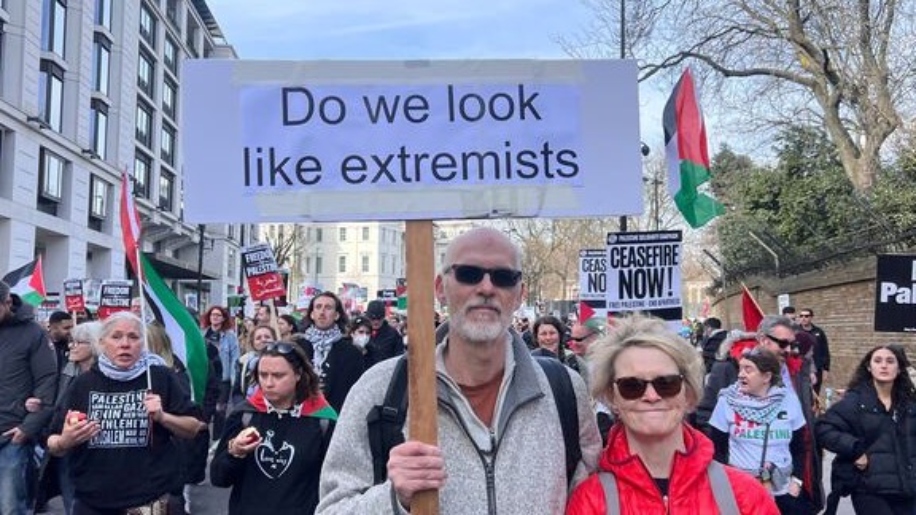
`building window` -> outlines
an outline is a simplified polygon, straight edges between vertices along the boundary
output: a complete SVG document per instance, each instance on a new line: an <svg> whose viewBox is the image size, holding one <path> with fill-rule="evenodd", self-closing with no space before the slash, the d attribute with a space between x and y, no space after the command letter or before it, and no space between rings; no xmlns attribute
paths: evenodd
<svg viewBox="0 0 916 515"><path fill-rule="evenodd" d="M108 200L110 185L106 182L93 175L91 178L90 205L90 217L98 219L103 219L107 218L108 212Z"/></svg>
<svg viewBox="0 0 916 515"><path fill-rule="evenodd" d="M362 241L368 241L369 239L369 227L365 226L361 228L361 237Z"/></svg>
<svg viewBox="0 0 916 515"><path fill-rule="evenodd" d="M323 229L321 228L316 228L315 231L316 236L315 241L318 242L322 242L323 240Z"/></svg>
<svg viewBox="0 0 916 515"><path fill-rule="evenodd" d="M191 55L198 58L197 43L197 37L199 30L199 28L190 11L188 11L186 22L186 33L185 41Z"/></svg>
<svg viewBox="0 0 916 515"><path fill-rule="evenodd" d="M150 189L149 184L151 171L152 159L144 153L138 150L135 155L134 170L133 174L135 182L134 194L141 197L149 199L150 195Z"/></svg>
<svg viewBox="0 0 916 515"><path fill-rule="evenodd" d="M370 270L370 256L364 253L361 257L361 269L362 273L368 273Z"/></svg>
<svg viewBox="0 0 916 515"><path fill-rule="evenodd" d="M315 259L315 275L323 273L323 261L321 256L316 256Z"/></svg>
<svg viewBox="0 0 916 515"><path fill-rule="evenodd" d="M173 41L171 37L167 36L165 40L163 52L163 60L165 67L175 75L178 76L178 66L179 56L178 45Z"/></svg>
<svg viewBox="0 0 916 515"><path fill-rule="evenodd" d="M347 229L344 227L340 227L339 230L339 241L342 242L346 242L347 240Z"/></svg>
<svg viewBox="0 0 916 515"><path fill-rule="evenodd" d="M149 44L151 48L156 48L156 19L154 15L147 5L145 4L141 4L140 13L140 36Z"/></svg>
<svg viewBox="0 0 916 515"><path fill-rule="evenodd" d="M63 101L63 80L64 72L59 66L50 61L42 60L40 66L39 89L39 116L54 130L60 132L62 123Z"/></svg>
<svg viewBox="0 0 916 515"><path fill-rule="evenodd" d="M94 37L93 84L95 90L105 95L109 95L111 45L110 41L102 34L96 33Z"/></svg>
<svg viewBox="0 0 916 515"><path fill-rule="evenodd" d="M175 166L175 154L176 132L174 128L166 124L163 124L161 132L161 138L160 145L161 149L160 156L165 162L171 166Z"/></svg>
<svg viewBox="0 0 916 515"><path fill-rule="evenodd" d="M63 180L65 161L60 157L46 149L42 148L40 155L40 176L39 180L40 184L40 196L48 200L56 202L60 202L62 198Z"/></svg>
<svg viewBox="0 0 916 515"><path fill-rule="evenodd" d="M158 205L159 209L167 211L172 211L174 202L174 188L175 178L173 174L165 170L160 170L159 189L159 196Z"/></svg>
<svg viewBox="0 0 916 515"><path fill-rule="evenodd" d="M66 4L66 0L45 0L43 4L42 13L42 51L51 52L63 58L65 50Z"/></svg>
<svg viewBox="0 0 916 515"><path fill-rule="evenodd" d="M236 271L237 261L238 261L236 248L229 247L227 252L228 260L227 275L230 277L235 277L237 272Z"/></svg>
<svg viewBox="0 0 916 515"><path fill-rule="evenodd" d="M175 119L177 110L176 103L177 105L177 85L170 79L165 79L163 84L162 99L162 108L164 113L173 119Z"/></svg>
<svg viewBox="0 0 916 515"><path fill-rule="evenodd" d="M112 28L112 15L111 10L112 4L112 0L95 0L95 24L104 27L110 31Z"/></svg>
<svg viewBox="0 0 916 515"><path fill-rule="evenodd" d="M136 116L136 140L148 148L152 148L152 109L143 102L138 100Z"/></svg>
<svg viewBox="0 0 916 515"><path fill-rule="evenodd" d="M99 158L104 160L107 156L107 144L108 118L108 106L103 102L94 98L91 102L91 112L92 149Z"/></svg>
<svg viewBox="0 0 916 515"><path fill-rule="evenodd" d="M343 255L338 257L338 272L341 273L346 273L347 271L347 256Z"/></svg>
<svg viewBox="0 0 916 515"><path fill-rule="evenodd" d="M4 68L4 61L3 57L5 45L5 24L0 20L0 77L4 76L3 75Z"/></svg>
<svg viewBox="0 0 916 515"><path fill-rule="evenodd" d="M178 0L167 0L166 7L166 16L169 22L177 29L179 29L179 23Z"/></svg>
<svg viewBox="0 0 916 515"><path fill-rule="evenodd" d="M146 94L149 98L153 98L154 92L155 62L153 58L144 51L139 51L138 68L138 73L137 82L138 88Z"/></svg>

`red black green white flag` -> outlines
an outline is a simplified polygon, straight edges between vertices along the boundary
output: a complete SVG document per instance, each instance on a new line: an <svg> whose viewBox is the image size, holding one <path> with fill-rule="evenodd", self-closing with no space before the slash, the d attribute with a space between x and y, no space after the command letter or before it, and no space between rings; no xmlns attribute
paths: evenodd
<svg viewBox="0 0 916 515"><path fill-rule="evenodd" d="M669 173L669 190L679 210L692 228L698 228L725 212L724 206L709 195L700 191L700 186L710 180L710 165L705 127L690 69L685 69L674 90L668 100L664 109L663 124Z"/></svg>
<svg viewBox="0 0 916 515"><path fill-rule="evenodd" d="M11 271L4 276L2 280L9 286L11 293L16 294L24 302L33 306L38 306L46 298L46 290L43 276L41 255L37 259L17 269Z"/></svg>

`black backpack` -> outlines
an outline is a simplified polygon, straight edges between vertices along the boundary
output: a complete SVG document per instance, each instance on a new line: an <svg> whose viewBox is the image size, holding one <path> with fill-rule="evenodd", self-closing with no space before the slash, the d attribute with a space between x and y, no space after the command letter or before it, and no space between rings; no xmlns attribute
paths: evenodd
<svg viewBox="0 0 916 515"><path fill-rule="evenodd" d="M374 484L383 483L387 478L387 463L390 450L395 446L405 442L402 430L406 418L408 401L407 390L408 383L407 358L406 353L397 362L382 405L375 405L367 415L368 435L373 461ZM567 482L570 482L582 455L579 438L579 425L576 396L566 367L555 358L545 357L533 357L543 369L549 382L558 411L565 445Z"/></svg>

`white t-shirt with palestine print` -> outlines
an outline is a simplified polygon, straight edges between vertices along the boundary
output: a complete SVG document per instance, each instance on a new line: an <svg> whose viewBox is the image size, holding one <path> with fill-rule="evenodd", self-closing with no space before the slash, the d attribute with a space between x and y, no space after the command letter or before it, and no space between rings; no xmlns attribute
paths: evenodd
<svg viewBox="0 0 916 515"><path fill-rule="evenodd" d="M710 425L729 435L729 464L738 468L751 471L758 471L761 461L766 425L744 419L729 406L724 396L720 396L710 419ZM773 464L781 470L792 466L790 446L793 432L804 426L806 422L797 396L792 389L788 389L775 418L770 424L765 461ZM774 496L786 493L787 488L780 491L773 491Z"/></svg>

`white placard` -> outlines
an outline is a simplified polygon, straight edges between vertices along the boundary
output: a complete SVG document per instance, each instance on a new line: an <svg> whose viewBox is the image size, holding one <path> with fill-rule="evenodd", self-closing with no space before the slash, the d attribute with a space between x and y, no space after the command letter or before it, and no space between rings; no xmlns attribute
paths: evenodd
<svg viewBox="0 0 916 515"><path fill-rule="evenodd" d="M187 60L183 67L185 219L198 223L393 220L461 218L638 215L643 210L639 135L637 69L635 61L585 60L290 62L225 60Z"/></svg>
<svg viewBox="0 0 916 515"><path fill-rule="evenodd" d="M682 290L680 264L682 257L682 235L680 231L662 231L638 233L609 233L607 239L607 308L610 313L621 313L639 311L650 313L666 320L680 320L682 311Z"/></svg>
<svg viewBox="0 0 916 515"><path fill-rule="evenodd" d="M607 294L607 253L606 249L581 249L579 252L579 279L580 283L579 296L579 301L605 301Z"/></svg>

